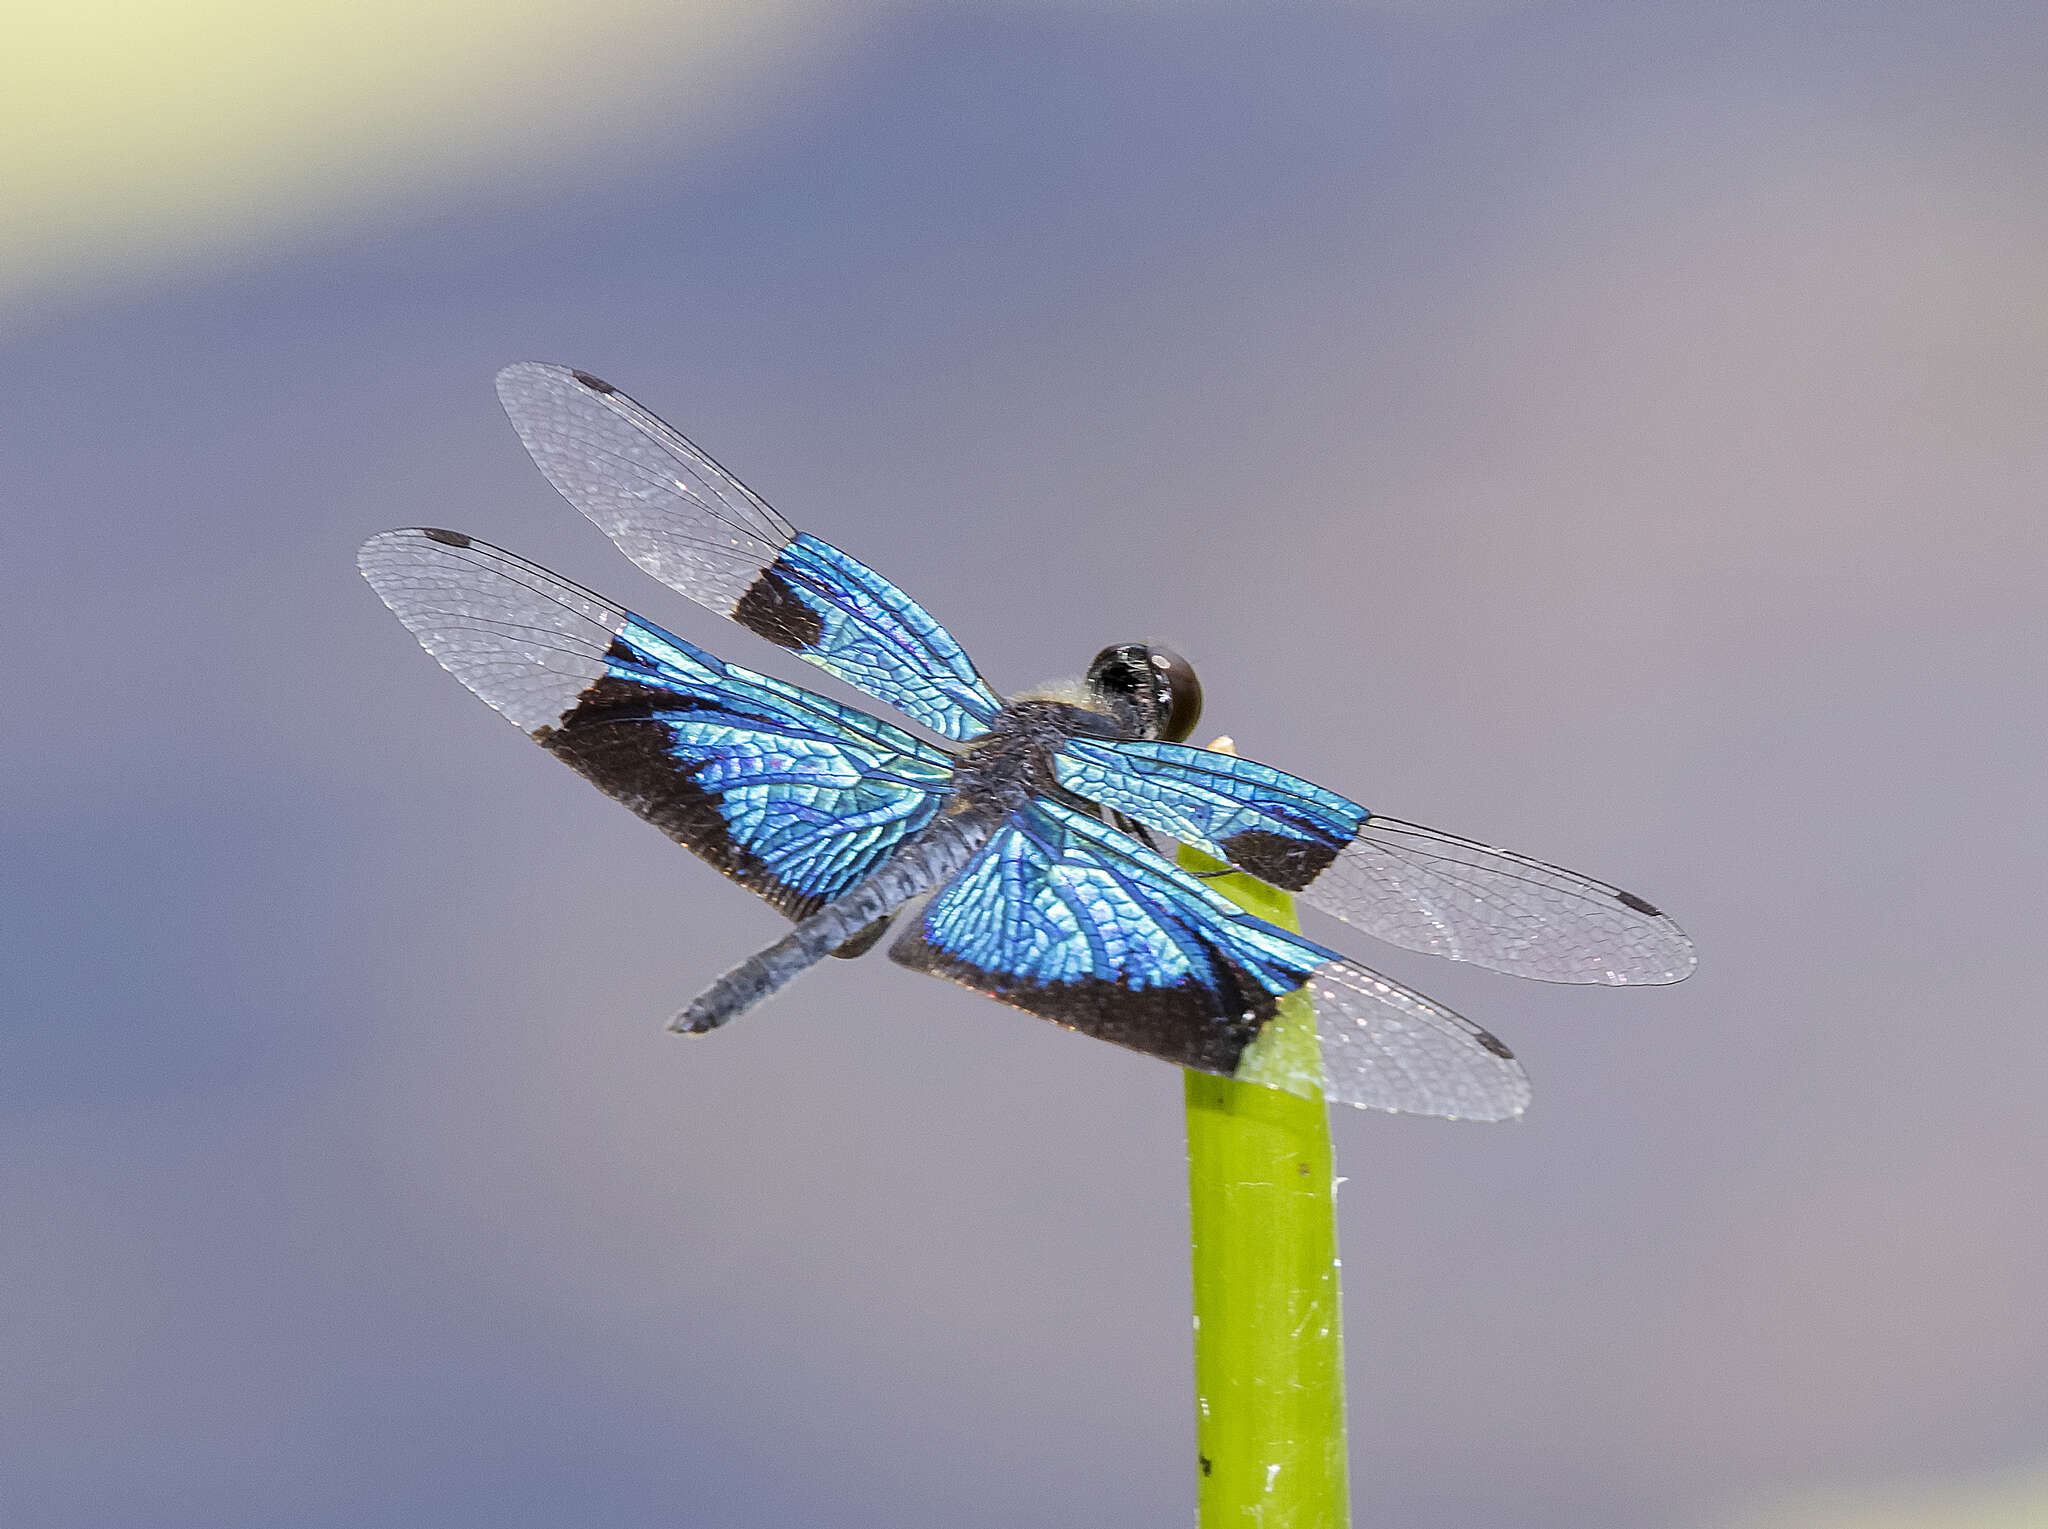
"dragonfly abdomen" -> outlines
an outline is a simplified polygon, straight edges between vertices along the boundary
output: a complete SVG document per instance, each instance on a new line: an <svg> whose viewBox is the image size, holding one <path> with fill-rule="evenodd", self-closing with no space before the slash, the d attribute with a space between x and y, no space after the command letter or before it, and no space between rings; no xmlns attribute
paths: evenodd
<svg viewBox="0 0 2048 1529"><path fill-rule="evenodd" d="M891 859L843 895L799 922L786 936L726 973L671 1021L670 1030L701 1034L731 1021L907 903L947 881L973 859L1007 815L985 810L942 816L905 842Z"/></svg>

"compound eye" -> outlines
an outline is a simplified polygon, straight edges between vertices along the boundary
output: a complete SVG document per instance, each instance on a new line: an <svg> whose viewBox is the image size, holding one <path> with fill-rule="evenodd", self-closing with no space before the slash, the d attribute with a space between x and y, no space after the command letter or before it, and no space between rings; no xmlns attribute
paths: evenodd
<svg viewBox="0 0 2048 1529"><path fill-rule="evenodd" d="M1089 667L1088 680L1099 693L1127 704L1139 737L1180 741L1192 731L1202 711L1202 689L1190 663L1170 650L1136 642L1103 650Z"/></svg>
<svg viewBox="0 0 2048 1529"><path fill-rule="evenodd" d="M1160 701L1159 736L1166 741L1184 741L1192 733L1200 718L1203 707L1203 690L1193 667L1185 658L1169 649L1153 645L1149 651L1149 663L1154 675Z"/></svg>
<svg viewBox="0 0 2048 1529"><path fill-rule="evenodd" d="M1136 702L1151 691L1155 683L1148 662L1149 650L1140 644L1126 644L1103 649L1091 663L1087 673L1088 683L1098 690Z"/></svg>

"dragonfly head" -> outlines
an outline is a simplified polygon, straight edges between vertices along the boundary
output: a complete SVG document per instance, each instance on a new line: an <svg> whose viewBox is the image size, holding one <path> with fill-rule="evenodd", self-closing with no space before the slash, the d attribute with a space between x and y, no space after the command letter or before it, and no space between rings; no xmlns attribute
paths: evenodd
<svg viewBox="0 0 2048 1529"><path fill-rule="evenodd" d="M1109 711L1127 723L1139 738L1178 741L1188 738L1200 717L1203 699L1202 687L1191 665L1180 655L1160 645L1137 643L1109 647L1097 655L1087 671L1087 685Z"/></svg>

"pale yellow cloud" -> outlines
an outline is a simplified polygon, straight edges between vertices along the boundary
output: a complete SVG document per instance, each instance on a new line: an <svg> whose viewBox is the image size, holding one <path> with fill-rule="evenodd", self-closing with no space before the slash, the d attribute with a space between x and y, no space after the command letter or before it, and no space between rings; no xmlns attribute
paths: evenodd
<svg viewBox="0 0 2048 1529"><path fill-rule="evenodd" d="M0 321L17 320L41 298L72 299L99 286L263 250L294 233L331 228L484 175L556 172L585 154L618 159L632 136L658 124L664 154L713 149L731 130L801 102L805 84L858 33L908 9L908 0L288 0L0 0ZM1378 0L1366 8L1474 17L1507 7L1503 0ZM1122 10L1134 0L1011 0L1013 10Z"/></svg>
<svg viewBox="0 0 2048 1529"><path fill-rule="evenodd" d="M524 163L552 170L658 116L667 134L714 144L723 128L784 101L813 63L845 41L861 8L829 0L291 0L8 0L0 13L0 311L48 294L254 247L483 172L502 173Z"/></svg>
<svg viewBox="0 0 2048 1529"><path fill-rule="evenodd" d="M2039 1529L2048 1523L2048 1470L1988 1483L1900 1488L1888 1492L1805 1498L1741 1513L1725 1521L1722 1529Z"/></svg>

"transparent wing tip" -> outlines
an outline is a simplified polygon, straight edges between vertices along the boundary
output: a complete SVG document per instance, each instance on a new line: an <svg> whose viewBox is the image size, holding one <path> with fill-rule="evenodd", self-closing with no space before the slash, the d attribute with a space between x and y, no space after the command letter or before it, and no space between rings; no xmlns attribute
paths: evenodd
<svg viewBox="0 0 2048 1529"><path fill-rule="evenodd" d="M375 585L392 565L394 557L405 560L419 541L430 541L453 549L466 549L476 544L467 534L447 529L430 527L409 527L389 530L372 535L361 544L356 560L359 571Z"/></svg>
<svg viewBox="0 0 2048 1529"><path fill-rule="evenodd" d="M1496 1037L1452 1011L1353 962L1336 962L1317 970L1308 987L1321 1046L1325 1096L1333 1101L1394 1112L1491 1123L1522 1115L1532 1098L1528 1077L1510 1049Z"/></svg>
<svg viewBox="0 0 2048 1529"><path fill-rule="evenodd" d="M568 375L570 369L555 363L527 360L509 364L501 368L496 374L496 383L501 392L508 383L514 383L532 379Z"/></svg>
<svg viewBox="0 0 2048 1529"><path fill-rule="evenodd" d="M388 564L392 553L401 549L404 543L419 538L423 533L423 528L403 528L384 531L367 538L359 547L356 561L359 572L374 585L378 584L380 576Z"/></svg>
<svg viewBox="0 0 2048 1529"><path fill-rule="evenodd" d="M505 366L496 374L495 386L502 405L509 411L516 411L526 400L535 396L584 390L601 395L610 395L619 392L616 387L590 373L558 364L533 361L522 361Z"/></svg>
<svg viewBox="0 0 2048 1529"><path fill-rule="evenodd" d="M1626 892L1617 894L1622 904L1650 921L1650 947L1638 960L1623 968L1608 971L1606 981L1613 985L1635 985L1658 986L1675 984L1689 978L1697 968L1698 956L1693 942L1676 922L1642 899Z"/></svg>

